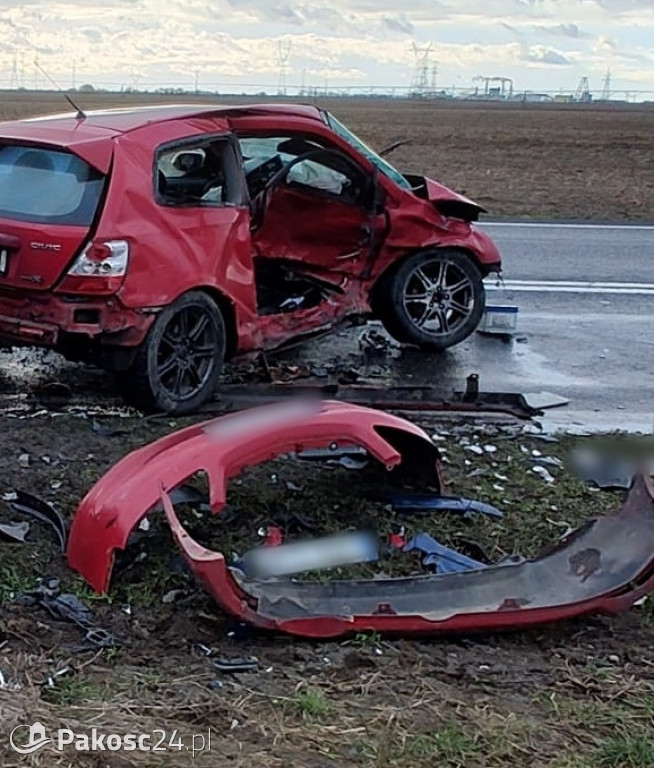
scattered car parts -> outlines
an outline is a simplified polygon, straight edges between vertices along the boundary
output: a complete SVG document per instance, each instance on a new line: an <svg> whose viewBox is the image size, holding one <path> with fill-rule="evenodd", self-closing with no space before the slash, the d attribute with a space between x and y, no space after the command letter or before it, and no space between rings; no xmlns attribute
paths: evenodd
<svg viewBox="0 0 654 768"><path fill-rule="evenodd" d="M96 626L95 617L92 611L80 601L76 595L61 592L59 578L47 578L42 580L35 589L17 595L14 601L18 604L26 606L40 605L54 618L70 622L74 624L85 632L82 642L72 652L82 652L88 650L116 647L119 643L115 636L103 629Z"/></svg>
<svg viewBox="0 0 654 768"><path fill-rule="evenodd" d="M25 522L15 523L0 523L0 536L11 541L22 543L26 543L26 538L30 528L29 523Z"/></svg>
<svg viewBox="0 0 654 768"><path fill-rule="evenodd" d="M53 506L41 499L25 491L19 490L6 495L4 499L15 512L27 515L51 527L55 534L60 545L62 552L65 552L67 540L67 526L61 514L55 510Z"/></svg>
<svg viewBox="0 0 654 768"><path fill-rule="evenodd" d="M115 551L125 548L131 533L145 516L157 506L164 492L168 502L170 493L199 471L206 472L209 483L210 507L216 515L225 507L228 479L240 473L243 468L286 454L321 448L362 448L394 475L406 475L439 492L441 487L439 452L423 430L401 418L379 411L341 402L290 400L279 404L250 409L198 424L167 436L130 454L118 463L94 486L81 503L72 523L67 553L70 566L81 573L94 589L102 593L108 589Z"/></svg>
<svg viewBox="0 0 654 768"><path fill-rule="evenodd" d="M181 524L166 491L162 491L162 500L173 534L193 572L221 608L241 620L258 627L308 637L333 637L360 631L423 634L504 630L551 622L592 613L616 614L654 590L654 485L650 477L637 475L626 501L617 512L588 521L531 560L504 562L478 570L414 577L318 582L249 579L236 569L229 568L222 554L210 551L193 540Z"/></svg>
<svg viewBox="0 0 654 768"><path fill-rule="evenodd" d="M467 389L448 394L438 387L406 385L379 387L364 385L274 383L270 384L225 385L220 388L221 403L231 409L277 402L284 398L301 396L317 398L336 398L353 404L381 409L409 412L414 411L453 411L461 413L495 413L506 414L524 420L543 415L543 411L530 407L521 393L489 393Z"/></svg>
<svg viewBox="0 0 654 768"><path fill-rule="evenodd" d="M486 565L467 556L446 547L426 533L420 533L406 544L404 551L409 552L419 551L425 554L422 562L425 567L434 566L434 572L438 574L458 573L486 568Z"/></svg>
<svg viewBox="0 0 654 768"><path fill-rule="evenodd" d="M491 505L483 502L452 496L446 496L421 492L393 491L384 491L379 494L380 499L391 504L395 511L406 513L426 513L440 511L451 511L461 514L464 518L469 519L475 514L481 514L497 518L503 517L503 512Z"/></svg>
<svg viewBox="0 0 654 768"><path fill-rule="evenodd" d="M226 481L246 467L286 454L322 448L362 447L391 473L404 472L440 493L441 483L437 449L421 429L390 414L339 402L292 401L253 409L189 427L130 454L101 479L82 502L73 522L68 550L69 563L99 592L108 589L115 550L126 547L130 533L160 501L174 536L190 568L223 610L245 624L310 637L332 637L352 632L367 631L423 634L507 629L549 622L595 612L618 613L654 589L654 485L649 475L639 474L634 480L627 499L617 512L586 522L530 560L510 558L488 566L441 547L436 540L412 542L433 556L436 574L367 580L301 581L284 578L260 579L229 565L223 554L206 549L187 533L176 512L171 492L200 469L208 475L211 510L218 515L226 504ZM453 566L469 569L451 573Z"/></svg>

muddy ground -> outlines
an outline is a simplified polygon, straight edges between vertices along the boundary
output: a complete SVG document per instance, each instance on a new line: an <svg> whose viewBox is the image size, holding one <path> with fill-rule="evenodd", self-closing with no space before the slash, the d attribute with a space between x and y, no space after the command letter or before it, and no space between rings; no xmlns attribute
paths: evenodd
<svg viewBox="0 0 654 768"><path fill-rule="evenodd" d="M650 768L654 763L654 611L649 603L618 618L598 617L500 636L420 640L357 636L334 642L312 642L247 631L219 613L182 566L163 521L151 515L152 528L128 554L107 598L98 598L68 569L49 531L34 523L27 544L0 542L0 668L2 672L0 762L3 768L28 766L59 767L216 766L434 766L477 768L530 765L557 768ZM449 491L482 499L506 510L502 521L479 517L469 523L452 514L401 520L370 495L384 471L372 464L360 471L284 459L253 469L230 486L230 525L194 513L195 534L227 552L241 552L258 543L258 527L277 522L294 538L326 533L336 527L372 527L384 537L395 523L405 523L410 534L425 529L455 547L476 541L491 562L516 552L529 555L587 517L618 507L622 494L597 491L581 483L568 470L550 467L557 481L549 485L531 470L542 454L566 460L579 439L546 442L514 425L477 425L434 422L418 420L441 439ZM108 417L97 407L74 415L20 410L2 418L0 449L0 496L19 488L46 498L69 517L92 484L125 453L193 419ZM93 725L105 733L146 733L176 730L185 747L156 753L122 752L113 755L43 750L25 758L12 752L6 739L13 726L38 720L49 729L65 727L87 733ZM14 598L52 575L94 611L97 625L113 633L121 646L101 651L79 649L84 632L35 606L16 605ZM200 645L226 657L256 656L258 670L236 675L217 673ZM402 555L379 563L386 573L415 572L421 565ZM211 727L211 749L193 758L185 749L193 735L206 735ZM465 443L498 448L479 457ZM0 501L0 520L17 518Z"/></svg>
<svg viewBox="0 0 654 768"><path fill-rule="evenodd" d="M320 99L315 103L328 108L379 151L399 139L410 139L411 145L399 148L389 159L401 170L428 175L477 200L495 217L517 217L531 219L618 220L654 220L654 149L651 138L654 127L654 110L651 105L557 105L374 99ZM9 119L30 115L65 111L69 108L59 93L0 92L0 116ZM195 97L125 94L77 93L81 107L90 108L187 99L204 102L219 101L234 103L244 99L208 95Z"/></svg>

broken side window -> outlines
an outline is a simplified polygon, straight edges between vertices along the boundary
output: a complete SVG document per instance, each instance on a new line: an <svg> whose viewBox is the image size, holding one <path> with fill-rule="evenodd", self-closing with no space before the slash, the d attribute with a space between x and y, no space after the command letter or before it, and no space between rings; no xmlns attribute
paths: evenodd
<svg viewBox="0 0 654 768"><path fill-rule="evenodd" d="M276 174L289 164L288 173L282 181L286 184L337 197L344 203L358 204L364 174L342 158L339 150L332 150L312 137L296 136L246 136L239 138L249 192L252 198L256 197Z"/></svg>

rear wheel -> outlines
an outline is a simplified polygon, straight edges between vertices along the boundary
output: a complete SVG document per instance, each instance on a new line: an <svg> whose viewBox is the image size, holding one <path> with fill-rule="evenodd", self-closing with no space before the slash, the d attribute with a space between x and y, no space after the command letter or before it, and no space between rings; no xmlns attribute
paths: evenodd
<svg viewBox="0 0 654 768"><path fill-rule="evenodd" d="M451 249L437 249L431 251L414 254L385 276L375 292L373 308L390 334L398 341L416 345L424 349L441 350L460 343L472 333L480 322L485 307L485 293L481 273L471 258L459 251Z"/></svg>
<svg viewBox="0 0 654 768"><path fill-rule="evenodd" d="M129 370L119 376L119 384L126 401L144 411L163 411L178 415L192 412L211 399L215 393L225 354L225 326L220 310L214 301L203 292L189 292L162 311L149 331Z"/></svg>

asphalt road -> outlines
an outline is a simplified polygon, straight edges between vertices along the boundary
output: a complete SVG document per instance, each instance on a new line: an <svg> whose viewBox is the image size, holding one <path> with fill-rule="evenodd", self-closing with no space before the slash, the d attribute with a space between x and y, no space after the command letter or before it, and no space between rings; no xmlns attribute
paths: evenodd
<svg viewBox="0 0 654 768"><path fill-rule="evenodd" d="M551 392L570 399L569 406L548 411L546 425L612 430L625 429L654 433L654 227L511 224L483 224L503 253L505 287L488 282L488 304L515 305L519 309L516 333L511 342L478 333L459 346L439 355L407 350L397 354L390 367L397 383L433 384L446 390L461 389L469 373L480 373L482 388L488 391ZM303 359L346 354L357 346L351 332L304 346L298 356Z"/></svg>
<svg viewBox="0 0 654 768"><path fill-rule="evenodd" d="M488 283L488 304L511 304L519 307L517 332L510 342L477 333L462 344L442 354L427 354L414 350L396 351L381 359L365 360L358 348L359 329L343 331L285 354L286 361L307 360L318 363L338 356L364 372L381 375L380 385L389 373L395 382L437 385L445 394L462 387L469 373L480 373L482 389L489 391L550 392L569 398L569 406L548 411L547 424L589 428L630 429L654 433L654 227L632 226L517 224L490 223L482 225L493 236L503 255L505 286ZM0 353L2 373L23 381L31 377L31 372L69 381L78 396L100 390L110 397L106 376L69 365L58 373L48 359L37 356L35 364L26 353Z"/></svg>
<svg viewBox="0 0 654 768"><path fill-rule="evenodd" d="M488 366L482 373L488 385L513 388L516 384L529 385L529 389L545 389L570 398L569 408L550 412L553 419L611 427L642 427L654 432L654 227L637 226L489 224L485 226L503 253L506 289L488 291L488 303L511 303L519 306L518 337L527 341L504 346L476 335L466 355L474 350Z"/></svg>

